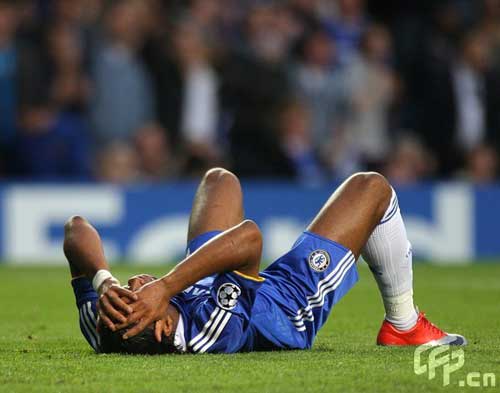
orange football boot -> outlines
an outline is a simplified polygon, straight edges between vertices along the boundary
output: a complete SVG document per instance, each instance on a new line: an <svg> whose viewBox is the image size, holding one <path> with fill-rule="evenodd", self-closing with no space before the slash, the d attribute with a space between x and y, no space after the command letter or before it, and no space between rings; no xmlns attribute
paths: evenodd
<svg viewBox="0 0 500 393"><path fill-rule="evenodd" d="M389 322L385 320L382 325L377 337L377 344L387 346L410 346L427 345L431 346L448 345L466 346L467 341L462 335L447 333L437 327L428 320L423 312L420 312L415 326L409 330L405 331L401 331L397 329Z"/></svg>

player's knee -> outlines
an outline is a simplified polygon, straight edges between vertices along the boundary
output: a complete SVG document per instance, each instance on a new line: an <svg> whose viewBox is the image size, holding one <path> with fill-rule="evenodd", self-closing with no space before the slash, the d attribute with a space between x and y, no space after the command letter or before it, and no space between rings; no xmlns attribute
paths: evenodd
<svg viewBox="0 0 500 393"><path fill-rule="evenodd" d="M376 172L361 172L352 176L349 181L362 192L366 192L371 195L376 196L382 199L390 199L392 194L392 189L387 179L382 175Z"/></svg>
<svg viewBox="0 0 500 393"><path fill-rule="evenodd" d="M72 215L66 222L64 226L64 228L66 232L73 230L83 225L87 225L87 220L83 217L79 215Z"/></svg>
<svg viewBox="0 0 500 393"><path fill-rule="evenodd" d="M235 174L228 170L220 167L216 167L211 169L207 171L204 177L204 183L210 186L219 185L223 185L226 187L235 187L240 188L240 184L239 180Z"/></svg>

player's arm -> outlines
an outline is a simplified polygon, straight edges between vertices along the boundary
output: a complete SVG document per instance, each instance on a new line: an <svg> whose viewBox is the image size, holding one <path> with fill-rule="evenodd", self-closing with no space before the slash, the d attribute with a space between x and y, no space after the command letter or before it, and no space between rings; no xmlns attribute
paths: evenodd
<svg viewBox="0 0 500 393"><path fill-rule="evenodd" d="M262 236L257 224L250 220L246 220L240 224L226 231L206 244L177 265L173 270L161 279L164 284L168 289L171 296L177 294L205 277L218 273L236 270L244 274L258 278L262 247Z"/></svg>
<svg viewBox="0 0 500 393"><path fill-rule="evenodd" d="M73 216L66 223L64 227L65 235L63 249L70 266L71 272L73 278L84 276L90 280L94 288L99 295L98 307L100 316L103 321L110 329L114 329L114 322L122 322L126 321L126 316L133 311L127 304L136 300L136 296L133 292L121 287L118 281L112 275L104 255L101 239L97 231L87 220L80 216Z"/></svg>
<svg viewBox="0 0 500 393"><path fill-rule="evenodd" d="M127 322L117 327L123 328L138 322L135 326L125 333L124 338L132 337L140 332L151 323L161 318L165 313L171 298L203 278L214 274L236 270L246 275L258 277L259 268L262 249L262 235L257 225L252 221L247 220L224 232L210 241L178 264L173 270L163 277L144 286L136 293L138 300L130 305L134 312L128 316Z"/></svg>

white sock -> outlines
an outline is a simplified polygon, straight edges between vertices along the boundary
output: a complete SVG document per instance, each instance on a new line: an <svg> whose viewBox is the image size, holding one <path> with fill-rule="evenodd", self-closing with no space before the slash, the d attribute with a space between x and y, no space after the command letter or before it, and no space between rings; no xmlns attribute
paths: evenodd
<svg viewBox="0 0 500 393"><path fill-rule="evenodd" d="M407 238L406 230L401 216L395 191L393 190L391 201L381 221L371 235L361 254L369 266L378 285L383 301L386 314L385 318L399 330L405 331L410 329L416 324L418 315L413 303L412 258L412 252L411 245Z"/></svg>

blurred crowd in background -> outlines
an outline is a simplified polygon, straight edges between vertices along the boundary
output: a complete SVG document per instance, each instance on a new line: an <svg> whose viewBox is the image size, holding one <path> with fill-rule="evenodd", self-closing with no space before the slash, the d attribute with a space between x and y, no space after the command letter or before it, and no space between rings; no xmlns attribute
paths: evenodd
<svg viewBox="0 0 500 393"><path fill-rule="evenodd" d="M0 0L0 179L107 181L116 183L153 182L194 177L209 167L222 164L243 177L292 179L303 184L321 184L361 170L379 170L396 183L406 184L433 179L462 179L483 185L497 178L500 125L500 0L385 1L351 0Z"/></svg>

